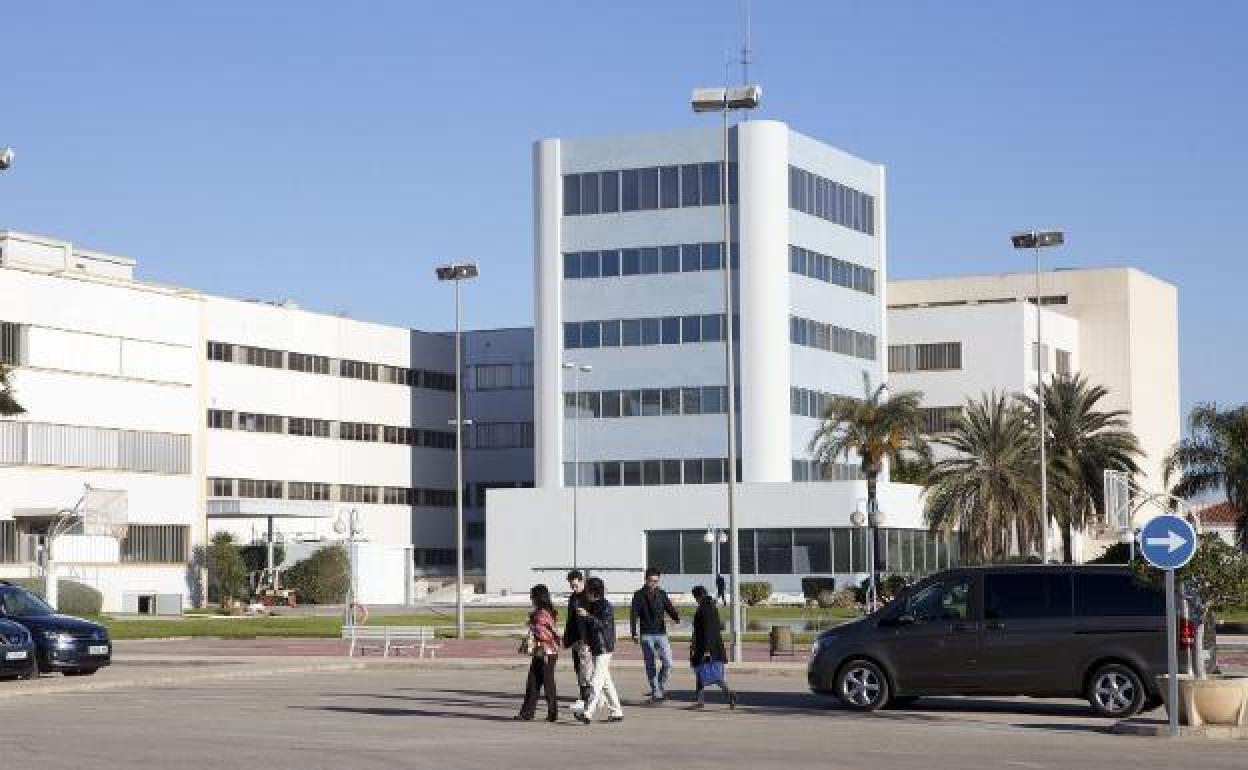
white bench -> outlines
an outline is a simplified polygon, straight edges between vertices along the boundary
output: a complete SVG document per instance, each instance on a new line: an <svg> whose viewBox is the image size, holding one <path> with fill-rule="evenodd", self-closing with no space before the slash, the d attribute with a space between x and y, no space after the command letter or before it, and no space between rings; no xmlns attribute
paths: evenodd
<svg viewBox="0 0 1248 770"><path fill-rule="evenodd" d="M427 650L430 658L436 657L436 651L443 645L435 643L436 637L435 629L430 627L383 626L342 626L342 639L350 642L348 655L353 656L358 645L362 655L369 649L378 649L386 658L393 649L397 657L404 649L417 651L417 656L423 658Z"/></svg>

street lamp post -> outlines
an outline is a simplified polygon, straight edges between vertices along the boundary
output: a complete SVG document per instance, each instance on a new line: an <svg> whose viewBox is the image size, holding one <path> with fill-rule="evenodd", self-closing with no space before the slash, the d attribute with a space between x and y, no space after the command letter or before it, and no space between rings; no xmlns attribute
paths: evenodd
<svg viewBox="0 0 1248 770"><path fill-rule="evenodd" d="M727 542L728 536L721 528L708 524L706 532L703 537L704 542L710 546L711 550L711 568L714 575L718 580L721 570L719 553L721 544Z"/></svg>
<svg viewBox="0 0 1248 770"><path fill-rule="evenodd" d="M358 509L353 508L348 511L341 511L333 526L334 532L339 535L345 535L348 543L348 574L349 580L346 623L348 627L354 626L356 621L355 607L357 600L357 551L356 544L359 537L363 532ZM270 534L269 539L270 551L272 547L272 517L269 517Z"/></svg>
<svg viewBox="0 0 1248 770"><path fill-rule="evenodd" d="M718 112L722 114L722 159L720 204L722 211L725 320L725 362L727 393L727 434L728 441L727 502L731 551L732 636L733 660L743 660L740 591L740 560L735 506L737 466L736 457L736 403L733 307L730 193L728 180L730 161L729 128L729 113L734 110L748 110L758 107L761 99L761 87L752 84L736 87L697 88L693 92L691 102L693 110L698 113Z"/></svg>
<svg viewBox="0 0 1248 770"><path fill-rule="evenodd" d="M579 424L580 400L579 377L580 373L589 373L593 371L592 365L578 365L574 362L566 362L562 365L564 370L571 370L573 375L573 501L572 554L572 569L579 568L578 551L578 494L580 477L579 456Z"/></svg>
<svg viewBox="0 0 1248 770"><path fill-rule="evenodd" d="M1039 231L1033 230L1012 235L1011 240L1015 249L1033 249L1035 261L1036 348L1033 362L1036 369L1039 419L1040 475L1042 531L1042 563L1048 563L1050 551L1050 532L1048 508L1047 469L1047 434L1044 383L1044 369L1047 364L1047 356L1043 352L1040 248L1053 247L1064 244L1064 233L1059 230Z"/></svg>
<svg viewBox="0 0 1248 770"><path fill-rule="evenodd" d="M462 412L462 353L460 301L460 282L478 277L479 271L476 263L462 263L436 267L436 275L439 281L453 281L455 290L455 328L454 339L455 377L456 485L455 545L456 549L456 620L457 638L462 640L465 636L465 627L463 597L464 567L463 478L463 430L464 422Z"/></svg>

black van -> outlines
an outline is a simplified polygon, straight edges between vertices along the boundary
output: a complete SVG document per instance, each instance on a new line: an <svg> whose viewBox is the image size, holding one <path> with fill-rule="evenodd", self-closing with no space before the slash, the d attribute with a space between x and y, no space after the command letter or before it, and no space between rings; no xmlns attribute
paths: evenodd
<svg viewBox="0 0 1248 770"><path fill-rule="evenodd" d="M1138 584L1127 567L1034 565L952 569L924 579L882 609L862 619L822 633L814 644L807 678L813 692L837 695L849 708L867 712L891 704L904 704L926 695L979 695L1087 698L1096 714L1119 719L1162 704L1156 677L1166 671L1167 645L1164 593ZM1190 670L1195 626L1181 618L1179 625L1180 672ZM1206 656L1209 670L1216 668L1211 654Z"/></svg>

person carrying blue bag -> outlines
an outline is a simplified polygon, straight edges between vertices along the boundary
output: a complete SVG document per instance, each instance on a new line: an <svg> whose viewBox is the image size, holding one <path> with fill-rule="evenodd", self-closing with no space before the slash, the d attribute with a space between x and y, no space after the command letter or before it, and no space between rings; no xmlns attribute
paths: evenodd
<svg viewBox="0 0 1248 770"><path fill-rule="evenodd" d="M690 660L696 676L696 699L690 709L701 709L705 707L705 688L711 685L718 685L726 694L730 708L735 709L738 698L726 683L726 668L727 656L721 633L721 623L715 600L702 585L692 588L692 594L698 605L694 618L690 654Z"/></svg>

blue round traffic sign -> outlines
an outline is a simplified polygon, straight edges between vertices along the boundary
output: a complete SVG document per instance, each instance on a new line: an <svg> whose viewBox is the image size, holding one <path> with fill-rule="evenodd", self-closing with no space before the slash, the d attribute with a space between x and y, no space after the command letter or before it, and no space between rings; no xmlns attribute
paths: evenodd
<svg viewBox="0 0 1248 770"><path fill-rule="evenodd" d="M1139 540L1141 555L1153 566L1160 569L1178 569L1187 564L1194 554L1197 546L1197 538L1195 530L1187 520L1181 517L1167 514L1158 516L1149 521L1140 531Z"/></svg>

